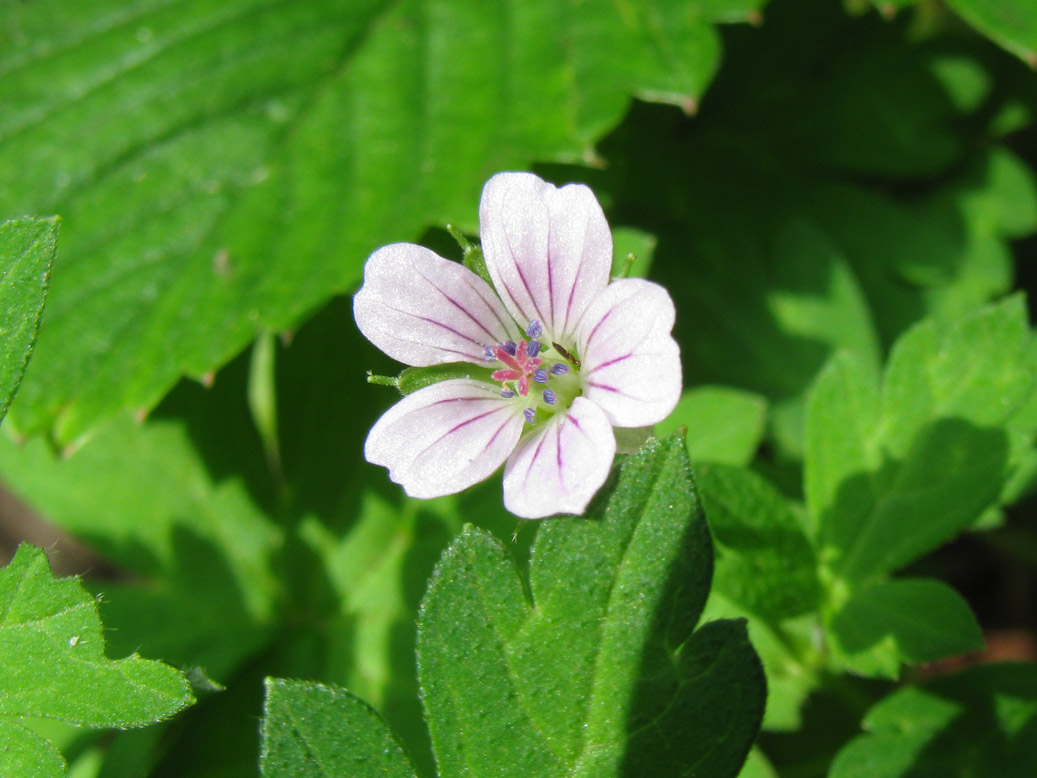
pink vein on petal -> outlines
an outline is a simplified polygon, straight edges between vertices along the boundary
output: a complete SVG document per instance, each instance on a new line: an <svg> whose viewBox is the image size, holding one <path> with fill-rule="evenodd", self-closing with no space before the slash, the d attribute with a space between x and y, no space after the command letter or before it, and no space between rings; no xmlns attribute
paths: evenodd
<svg viewBox="0 0 1037 778"><path fill-rule="evenodd" d="M590 221L589 217L585 223L584 239L583 244L584 250L581 254L581 261L578 263L577 272L572 285L566 307L566 328L567 330L571 312L572 303L575 297L576 291L587 263L582 261L585 254L587 242L587 235L590 230Z"/></svg>
<svg viewBox="0 0 1037 778"><path fill-rule="evenodd" d="M618 363L633 357L633 352L611 359L595 366L589 370L584 372L584 376L588 376L598 370Z"/></svg>
<svg viewBox="0 0 1037 778"><path fill-rule="evenodd" d="M633 397L633 396L615 387L591 381L588 385L596 388L622 395L626 397Z"/></svg>
<svg viewBox="0 0 1037 778"><path fill-rule="evenodd" d="M433 441L420 452L413 459L417 459L428 452L432 448L457 431L468 425L500 411L502 408L495 408L479 415L475 416L460 423L444 433ZM457 402L460 398L455 399L439 401L432 405L437 405L443 402ZM486 399L484 398L462 398L465 399ZM499 434L499 430L494 434L494 438ZM502 427L507 425L507 419Z"/></svg>
<svg viewBox="0 0 1037 778"><path fill-rule="evenodd" d="M528 480L533 468L533 464L536 460L547 438L547 434L543 434L537 444L537 446L530 460L530 465L527 469L523 481L523 489L525 489L528 484Z"/></svg>
<svg viewBox="0 0 1037 778"><path fill-rule="evenodd" d="M550 310L549 312L551 317L549 322L542 320L542 324L554 330L556 326L554 318L554 304L555 292L553 266L553 253L551 249L551 226L549 217L546 242L547 248L548 299Z"/></svg>
<svg viewBox="0 0 1037 778"><path fill-rule="evenodd" d="M534 296L525 277L511 241L511 234L505 229L505 234L509 251L514 261L514 266L525 289L537 319L543 323L544 318L539 310ZM528 319L532 319L522 307L518 306L523 315ZM515 299L510 290L505 282L505 286L514 301Z"/></svg>
<svg viewBox="0 0 1037 778"><path fill-rule="evenodd" d="M496 341L496 336L488 330L481 320L476 317L471 311L434 283L418 270L419 275L456 308L469 318L474 323L488 336L489 342ZM492 308L475 288L466 284L468 288L477 294L479 298L486 306L489 311L507 333L507 330L500 318Z"/></svg>
<svg viewBox="0 0 1037 778"><path fill-rule="evenodd" d="M590 344L599 329L612 314L614 309L609 309L597 323L593 328L590 334L588 335L585 346L585 350L589 350Z"/></svg>

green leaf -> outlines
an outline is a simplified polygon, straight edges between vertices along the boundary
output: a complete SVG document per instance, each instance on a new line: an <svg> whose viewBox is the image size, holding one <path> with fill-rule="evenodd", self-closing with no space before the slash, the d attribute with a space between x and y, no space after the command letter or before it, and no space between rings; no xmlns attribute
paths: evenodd
<svg viewBox="0 0 1037 778"><path fill-rule="evenodd" d="M30 778L64 778L67 774L65 762L59 751L49 740L9 719L4 719L0 725L0 774Z"/></svg>
<svg viewBox="0 0 1037 778"><path fill-rule="evenodd" d="M269 778L347 776L358 778L413 778L415 772L401 745L375 711L360 699L343 689L323 684L271 678L265 680L266 696L262 729L261 773Z"/></svg>
<svg viewBox="0 0 1037 778"><path fill-rule="evenodd" d="M948 0L948 5L970 24L993 41L1020 57L1032 67L1037 67L1037 7L1028 0L998 0L994 3L987 0Z"/></svg>
<svg viewBox="0 0 1037 778"><path fill-rule="evenodd" d="M0 423L4 419L11 402L16 394L35 345L41 316L50 282L50 272L56 250L57 218L12 220L0 223Z"/></svg>
<svg viewBox="0 0 1037 778"><path fill-rule="evenodd" d="M693 462L713 462L744 466L751 461L763 437L767 406L766 401L760 396L734 388L715 386L699 386L684 392L677 406L667 419L655 427L659 437L666 437L682 426L686 428L689 454ZM718 424L717 419L724 419L724 424Z"/></svg>
<svg viewBox="0 0 1037 778"><path fill-rule="evenodd" d="M22 544L10 564L0 572L0 743L0 775L62 775L61 762L53 748L18 724L22 718L51 718L81 726L126 728L143 726L169 717L195 702L186 677L168 665L134 656L116 661L106 659L104 636L96 602L76 579L54 579L44 551Z"/></svg>
<svg viewBox="0 0 1037 778"><path fill-rule="evenodd" d="M918 664L982 649L984 644L981 631L967 603L952 589L941 581L922 579L897 579L872 584L854 592L829 621L829 634L839 654L839 661L851 671L867 675L882 675L893 678L899 676L900 663Z"/></svg>
<svg viewBox="0 0 1037 778"><path fill-rule="evenodd" d="M489 535L468 526L443 557L428 589L419 620L419 666L428 720L441 775L454 777L494 770L499 776L601 776L627 774L677 775L693 767L706 776L735 776L743 763L763 713L763 674L740 621L714 621L692 633L710 585L711 551L708 532L693 491L683 439L677 436L654 442L626 461L606 505L600 498L588 519L545 520L540 526L532 553L528 592L506 550Z"/></svg>
<svg viewBox="0 0 1037 778"><path fill-rule="evenodd" d="M713 587L702 617L703 621L730 618L743 618L747 620L749 638L766 671L767 695L763 726L767 731L796 731L803 727L803 707L808 697L820 684L817 669L821 663L815 646L818 627L816 615L810 614L799 619L774 624L753 613Z"/></svg>
<svg viewBox="0 0 1037 778"><path fill-rule="evenodd" d="M711 81L720 59L715 21L744 17L760 2L644 0L623 4L558 4L337 0L285 4L261 0L171 5L153 2L47 0L30 8L8 7L0 59L0 213L54 211L66 216L58 285L43 322L47 337L16 414L23 432L55 427L58 439L67 443L121 408L152 408L182 374L202 376L226 361L262 331L282 332L323 301L358 281L363 260L380 244L416 238L427 224L455 221L464 230L474 227L479 188L495 171L527 167L535 160L595 160L594 144L621 119L633 95L691 108Z"/></svg>
<svg viewBox="0 0 1037 778"><path fill-rule="evenodd" d="M714 589L750 612L772 622L799 615L816 608L820 598L816 556L802 525L794 514L788 500L762 477L748 470L716 464L699 465L697 480L704 509L717 546Z"/></svg>
<svg viewBox="0 0 1037 778"><path fill-rule="evenodd" d="M873 450L872 439L879 419L878 408L879 398L878 379L872 370L844 351L835 356L820 375L809 395L807 411L806 448L804 487L807 506L816 529L821 524L838 527L846 526L846 532L851 533L863 523L874 502L874 486L859 474L872 472L879 465ZM835 511L841 520L837 524L827 517Z"/></svg>
<svg viewBox="0 0 1037 778"><path fill-rule="evenodd" d="M863 723L867 733L855 738L838 753L829 773L832 778L905 778L924 775L942 778L970 778L974 776L997 776L1007 778L1028 778L1037 773L1037 664L988 664L920 686L907 686L884 699L869 711Z"/></svg>
<svg viewBox="0 0 1037 778"><path fill-rule="evenodd" d="M983 427L1002 426L1017 413L1033 391L1037 370L1030 352L1032 341L1025 304L1021 296L1015 296L998 305L988 307L965 318L951 327L940 328L934 321L923 322L904 335L894 346L887 365L883 393L883 438L886 448L895 456L903 456L922 428L936 418L955 418Z"/></svg>
<svg viewBox="0 0 1037 778"><path fill-rule="evenodd" d="M978 311L945 328L927 320L898 340L889 359L881 392L874 388L875 376L847 354L834 360L818 380L809 399L805 482L809 512L819 529L826 562L843 579L859 581L894 570L950 539L997 502L1009 474L1010 422L1023 408L1034 387L1032 342L1020 298L1013 298Z"/></svg>
<svg viewBox="0 0 1037 778"><path fill-rule="evenodd" d="M777 778L777 772L759 749L755 748L750 751L749 756L743 768L737 778Z"/></svg>
<svg viewBox="0 0 1037 778"><path fill-rule="evenodd" d="M228 413L214 401L225 391L222 384L206 393L201 387L188 387L174 399L205 408L191 420L157 417L142 424L123 416L109 422L83 449L66 458L56 455L40 438L20 446L0 437L0 467L13 491L51 521L82 538L124 570L142 579L135 582L106 581L103 618L113 629L110 639L119 651L141 650L185 666L200 665L218 679L266 638L279 586L271 572L271 562L283 535L257 501L241 471L253 459L252 466L266 470L259 436L242 436L239 421L251 427L242 387L236 412ZM210 472L204 451L204 440L220 440L223 453L237 470L233 473Z"/></svg>

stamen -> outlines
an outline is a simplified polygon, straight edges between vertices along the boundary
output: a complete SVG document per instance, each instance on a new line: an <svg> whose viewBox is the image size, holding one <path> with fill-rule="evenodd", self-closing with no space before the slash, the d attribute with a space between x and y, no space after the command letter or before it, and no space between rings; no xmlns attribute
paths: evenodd
<svg viewBox="0 0 1037 778"><path fill-rule="evenodd" d="M556 363L551 367L550 372L555 376L566 374L569 370L569 365L562 363Z"/></svg>
<svg viewBox="0 0 1037 778"><path fill-rule="evenodd" d="M533 376L533 380L538 383L545 384L548 380L548 372L541 368L534 371Z"/></svg>
<svg viewBox="0 0 1037 778"><path fill-rule="evenodd" d="M510 355L515 357L517 350L517 345L513 340L508 340L500 344L504 351Z"/></svg>
<svg viewBox="0 0 1037 778"><path fill-rule="evenodd" d="M550 389L544 389L542 393L543 398L545 402L549 405L554 405L557 401L557 397L554 391Z"/></svg>
<svg viewBox="0 0 1037 778"><path fill-rule="evenodd" d="M525 332L526 336L532 338L538 338L542 333L542 326L538 320L531 320Z"/></svg>
<svg viewBox="0 0 1037 778"><path fill-rule="evenodd" d="M500 393L502 398L510 399L516 396L515 392L507 388L502 388Z"/></svg>
<svg viewBox="0 0 1037 778"><path fill-rule="evenodd" d="M484 346L484 359L487 361L492 361L496 358L493 350L493 346Z"/></svg>
<svg viewBox="0 0 1037 778"><path fill-rule="evenodd" d="M535 421L536 412L534 408L528 408L524 410L524 416L527 422L532 423Z"/></svg>
<svg viewBox="0 0 1037 778"><path fill-rule="evenodd" d="M527 350L527 356L530 358L536 357L539 353L541 349L542 345L540 341L536 340L533 340L528 343Z"/></svg>

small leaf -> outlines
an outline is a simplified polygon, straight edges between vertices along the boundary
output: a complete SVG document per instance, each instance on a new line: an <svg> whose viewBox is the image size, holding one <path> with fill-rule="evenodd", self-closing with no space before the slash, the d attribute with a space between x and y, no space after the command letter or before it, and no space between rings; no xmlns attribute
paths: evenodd
<svg viewBox="0 0 1037 778"><path fill-rule="evenodd" d="M22 778L63 778L67 775L65 762L59 751L49 740L9 719L1 719L0 724L0 775Z"/></svg>
<svg viewBox="0 0 1037 778"><path fill-rule="evenodd" d="M4 419L11 402L17 392L34 347L50 279L50 272L56 250L57 218L14 220L0 223L0 423Z"/></svg>
<svg viewBox="0 0 1037 778"><path fill-rule="evenodd" d="M941 678L923 686L908 686L885 698L869 711L863 723L867 733L855 738L838 753L829 772L830 778L907 778L917 776L948 778L972 778L976 776L996 776L1000 778L1030 778L1037 774L1037 664L987 664L950 677Z"/></svg>
<svg viewBox="0 0 1037 778"><path fill-rule="evenodd" d="M941 581L922 579L895 579L876 583L854 592L829 621L829 632L840 655L840 662L853 672L897 678L901 662L916 664L983 649L982 633L967 603L952 589Z"/></svg>
<svg viewBox="0 0 1037 778"><path fill-rule="evenodd" d="M487 533L468 527L447 551L433 576L419 619L419 668L430 729L441 775L453 777L493 772L500 776L544 776L675 775L693 765L705 776L736 776L763 716L763 674L740 621L715 621L692 633L708 591L711 568L710 540L692 486L683 439L675 436L651 443L625 462L607 505L600 498L590 518L547 520L540 526L532 554L528 593L505 549Z"/></svg>
<svg viewBox="0 0 1037 778"><path fill-rule="evenodd" d="M143 726L169 717L195 702L186 677L168 665L134 656L113 662L105 657L104 638L96 602L76 579L54 579L44 551L22 544L10 564L0 572L0 742L4 743L0 762L30 758L48 769L39 775L57 775L53 749L17 723L24 717L50 718L81 726L126 728ZM3 775L33 775L33 771L0 770Z"/></svg>
<svg viewBox="0 0 1037 778"><path fill-rule="evenodd" d="M717 386L701 386L685 391L670 417L655 427L659 437L667 436L682 426L687 429L687 442L689 454L693 462L714 462L745 466L753 457L763 437L767 406L766 401L761 396L733 388Z"/></svg>
<svg viewBox="0 0 1037 778"><path fill-rule="evenodd" d="M704 509L717 545L714 589L750 612L772 622L802 614L816 608L820 598L820 587L817 576L817 562L812 546L786 498L759 475L747 470L716 464L704 464L699 467L697 480Z"/></svg>
<svg viewBox="0 0 1037 778"><path fill-rule="evenodd" d="M1012 419L1023 410L1034 388L1033 343L1019 297L979 310L946 328L928 320L911 329L893 347L880 394L870 370L846 353L833 360L816 382L809 399L805 474L807 500L813 522L819 526L825 560L840 577L860 581L893 571L949 539L995 505L1009 475L1010 458L1022 455L1012 447Z"/></svg>
<svg viewBox="0 0 1037 778"><path fill-rule="evenodd" d="M998 0L994 3L989 0L948 0L948 5L970 24L996 43L1020 57L1032 67L1037 68L1037 7L1029 0Z"/></svg>
<svg viewBox="0 0 1037 778"><path fill-rule="evenodd" d="M832 533L844 526L846 533L856 532L874 503L874 487L858 474L872 472L877 466L872 440L878 421L878 377L859 360L844 352L834 357L819 376L809 395L807 413L804 487L808 509L814 523L832 526ZM835 537L834 541L848 546L851 541ZM836 512L841 519L836 523L829 517Z"/></svg>
<svg viewBox="0 0 1037 778"><path fill-rule="evenodd" d="M252 494L243 472L254 466L266 476L266 463L245 404L243 380L233 407L215 402L225 389L222 383L210 390L185 385L185 394L199 401L184 418L159 416L141 424L126 416L110 421L73 457L59 457L43 439L31 439L21 447L0 435L0 468L12 490L52 522L81 538L139 580L105 582L104 620L113 628L108 640L120 651L140 650L184 666L201 665L219 681L245 655L266 639L278 584L271 572L271 559L280 542L280 531ZM234 462L236 473L215 474L207 470L213 456Z"/></svg>
<svg viewBox="0 0 1037 778"><path fill-rule="evenodd" d="M364 702L344 689L318 683L269 678L265 679L266 697L262 727L261 773L268 778L325 778L329 776L348 776L352 778L414 778L415 771L401 745L378 714Z"/></svg>

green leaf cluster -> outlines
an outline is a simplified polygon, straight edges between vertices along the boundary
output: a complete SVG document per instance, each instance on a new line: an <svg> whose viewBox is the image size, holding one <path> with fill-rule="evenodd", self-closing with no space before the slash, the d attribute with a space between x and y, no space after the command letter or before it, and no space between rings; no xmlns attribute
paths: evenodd
<svg viewBox="0 0 1037 778"><path fill-rule="evenodd" d="M1033 10L1029 1L632 0L628 3L424 0L2 2L0 6L0 222L0 416L19 391L0 438L0 479L19 500L101 557L84 583L100 600L64 580L46 602L99 602L112 655L140 654L203 670L227 689L186 710L175 723L98 736L24 720L35 708L3 710L3 757L60 772L57 745L78 776L255 776L257 754L265 775L506 773L735 775L757 731L763 666L768 690L762 735L741 775L965 775L991 764L1007 775L1034 775L1031 665L983 668L917 685L918 665L980 648L985 614L948 583L946 543L1030 573L1037 567L1037 537L1025 511L1037 485L1037 401L1027 297L1036 288L1025 258L1037 229ZM553 182L591 184L615 229L614 274L649 274L674 296L687 392L649 450L627 461L586 520L520 524L502 510L499 481L430 502L411 501L361 457L365 432L395 397L364 380L400 372L356 333L348 298L372 249L414 239L479 271L477 246L459 253L442 224L475 236L479 187L501 169L532 169ZM95 617L48 643L54 654L4 657L3 673L75 686L54 668L84 647L101 679L146 666L181 685L179 673L143 660L106 661ZM142 725L174 714L177 704L132 718L127 698L95 679L81 685L91 713L56 716L89 727ZM401 392L481 369L451 366L392 379ZM56 220L22 217L61 214L61 253L55 254Z"/></svg>
<svg viewBox="0 0 1037 778"><path fill-rule="evenodd" d="M711 541L693 486L681 435L646 446L623 465L612 494L584 519L548 521L533 544L528 581L523 580L506 548L490 534L468 525L439 560L423 601L418 624L418 660L423 699L440 777L476 775L600 776L634 774L736 776L763 717L764 673L739 621L712 621L694 630L711 583ZM268 680L262 768L264 775L415 775L414 769L396 739L366 704L344 690L292 681Z"/></svg>

